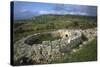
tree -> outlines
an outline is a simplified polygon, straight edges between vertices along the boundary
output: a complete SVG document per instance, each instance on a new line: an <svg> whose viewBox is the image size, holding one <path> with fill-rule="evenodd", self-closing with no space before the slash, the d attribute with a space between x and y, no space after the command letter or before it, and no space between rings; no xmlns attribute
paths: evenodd
<svg viewBox="0 0 100 67"><path fill-rule="evenodd" d="M78 27L79 25L77 21L74 21L73 23L73 27Z"/></svg>

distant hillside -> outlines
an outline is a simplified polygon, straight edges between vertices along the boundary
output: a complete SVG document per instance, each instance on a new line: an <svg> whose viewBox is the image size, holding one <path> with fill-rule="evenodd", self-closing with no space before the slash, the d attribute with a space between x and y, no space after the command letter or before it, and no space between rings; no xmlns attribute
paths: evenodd
<svg viewBox="0 0 100 67"><path fill-rule="evenodd" d="M27 20L15 20L13 24L14 42L18 40L23 37L26 37L28 35L41 32L50 31L60 29L69 29L67 28L72 29L85 29L90 28L97 27L97 17L95 16L83 16L75 15L77 16L73 15L59 15L47 14L49 15L44 15L36 16L31 19Z"/></svg>

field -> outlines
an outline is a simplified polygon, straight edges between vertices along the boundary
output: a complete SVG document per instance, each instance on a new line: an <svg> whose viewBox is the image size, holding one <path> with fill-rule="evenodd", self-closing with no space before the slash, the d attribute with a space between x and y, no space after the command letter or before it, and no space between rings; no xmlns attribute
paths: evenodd
<svg viewBox="0 0 100 67"><path fill-rule="evenodd" d="M97 22L96 24L97 20L95 16L91 17L92 16L79 16L65 15L40 15L42 16L38 16L31 18L33 19L27 20L18 20L14 21L13 26L13 35L14 33L13 38L14 36L13 40L14 38L13 42L15 42L22 38L27 36L31 34L43 32L45 32L61 29L84 29L97 27Z"/></svg>
<svg viewBox="0 0 100 67"><path fill-rule="evenodd" d="M78 62L91 61L96 61L97 59L97 40L95 39L90 42L86 44L81 48L79 49L80 48L76 48L74 49L78 51L76 52L71 52L73 53L70 52L65 54L65 56L60 59L56 60L55 60L52 62L50 63L56 63L54 62L59 63L64 63L69 62L67 63L72 62Z"/></svg>
<svg viewBox="0 0 100 67"><path fill-rule="evenodd" d="M13 41L14 45L17 41L21 40L21 39L33 34L38 33L48 32L57 30L62 29L78 29L76 30L80 29L83 30L88 29L97 28L97 17L95 16L87 16L71 15L59 15L47 14L49 15L44 15L36 16L31 19L27 20L15 20L13 24ZM80 46L78 46L72 50L68 52L65 53L64 56L59 59L54 60L48 63L59 63L74 62L92 61L96 61L97 59L97 37L94 38L94 39L85 44L80 48L78 47ZM43 34L39 35L35 37L32 38L34 39L32 39L35 44L38 44L42 42L42 41L49 40L51 41L56 39L60 39L60 37L52 37L50 34L46 35L41 35ZM78 50L76 52L72 51L74 50ZM85 40L87 39L83 37L84 41Z"/></svg>

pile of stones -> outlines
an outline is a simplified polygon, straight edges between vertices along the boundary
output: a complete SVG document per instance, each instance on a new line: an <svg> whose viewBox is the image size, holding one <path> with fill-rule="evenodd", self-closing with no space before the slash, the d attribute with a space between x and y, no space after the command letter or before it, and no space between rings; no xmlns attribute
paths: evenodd
<svg viewBox="0 0 100 67"><path fill-rule="evenodd" d="M86 36L86 32L82 31L83 30L79 31L78 29L78 33L80 34L76 35L75 33L76 36L71 37L73 36L71 36L59 39L51 41L41 41L43 42L39 44L35 44L29 45L26 43L25 44L25 40L29 38L29 37L21 39L22 40L17 41L14 45L14 63L17 64L40 64L51 63L52 61L53 60L61 58L64 54L65 53L69 51L73 48L77 46L78 45L83 42L82 37L82 35L80 35L85 33ZM89 33L88 36L90 36ZM94 36L93 32L92 33Z"/></svg>

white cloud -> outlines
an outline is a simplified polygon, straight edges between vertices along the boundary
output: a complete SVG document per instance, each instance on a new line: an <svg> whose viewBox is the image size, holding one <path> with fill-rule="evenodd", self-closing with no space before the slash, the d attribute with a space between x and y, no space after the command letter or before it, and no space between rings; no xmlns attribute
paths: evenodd
<svg viewBox="0 0 100 67"><path fill-rule="evenodd" d="M65 14L65 11L55 11L51 10L53 11L39 11L40 14Z"/></svg>
<svg viewBox="0 0 100 67"><path fill-rule="evenodd" d="M88 15L88 13L82 12L70 12L67 14L76 15Z"/></svg>
<svg viewBox="0 0 100 67"><path fill-rule="evenodd" d="M88 13L84 12L78 12L78 15L88 15Z"/></svg>
<svg viewBox="0 0 100 67"><path fill-rule="evenodd" d="M88 15L88 13L82 12L74 12L62 11L55 11L51 10L53 11L39 11L39 14L64 14L62 15L66 14L77 15Z"/></svg>
<svg viewBox="0 0 100 67"><path fill-rule="evenodd" d="M26 12L29 10L25 9L22 9L18 12L23 12L21 13Z"/></svg>
<svg viewBox="0 0 100 67"><path fill-rule="evenodd" d="M56 11L39 11L40 14L57 14Z"/></svg>

